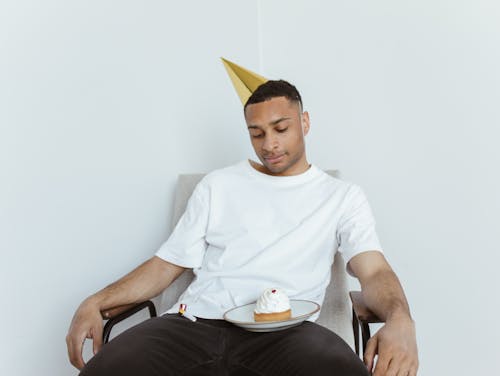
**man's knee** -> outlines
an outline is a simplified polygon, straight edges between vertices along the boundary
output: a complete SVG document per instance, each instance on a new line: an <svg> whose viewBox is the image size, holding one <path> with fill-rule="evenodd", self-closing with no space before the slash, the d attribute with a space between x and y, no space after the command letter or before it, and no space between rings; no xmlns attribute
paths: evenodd
<svg viewBox="0 0 500 376"><path fill-rule="evenodd" d="M249 343L236 346L233 352L233 361L235 365L241 365L259 375L315 375L320 376L324 375L349 376L368 376L368 372L361 360L344 340L328 329L313 323L306 322L299 326L282 331L256 335L248 338Z"/></svg>
<svg viewBox="0 0 500 376"><path fill-rule="evenodd" d="M128 375L157 375L180 374L183 370L194 368L199 365L209 364L211 360L216 359L218 355L219 338L217 329L198 323L193 323L182 317L168 315L148 320L122 333L103 347L87 364L79 375L86 376L117 375L123 376Z"/></svg>
<svg viewBox="0 0 500 376"><path fill-rule="evenodd" d="M369 372L359 357L354 352L347 343L336 334L327 329L315 324L306 323L305 325L312 325L308 334L304 336L302 344L304 356L302 356L296 360L302 369L309 369L316 375L331 375L333 374L341 376L368 376Z"/></svg>
<svg viewBox="0 0 500 376"><path fill-rule="evenodd" d="M79 374L81 376L93 376L116 375L124 376L129 375L137 375L142 374L145 369L146 364L142 364L144 360L139 351L134 357L128 351L118 348L112 348L112 342L103 347L99 353L89 360Z"/></svg>
<svg viewBox="0 0 500 376"><path fill-rule="evenodd" d="M331 351L329 352L324 352L313 358L308 362L311 368L318 371L313 373L316 375L328 375L351 376L368 376L369 372L361 360L353 353L351 354L347 352L339 353Z"/></svg>
<svg viewBox="0 0 500 376"><path fill-rule="evenodd" d="M108 343L104 345L96 355L90 359L80 373L81 376L96 376L116 374L117 375L136 375L141 374L147 369L149 361L145 356L153 349L150 345L150 339L149 332L159 327L160 322L159 318L154 318L145 321L127 330L119 335Z"/></svg>

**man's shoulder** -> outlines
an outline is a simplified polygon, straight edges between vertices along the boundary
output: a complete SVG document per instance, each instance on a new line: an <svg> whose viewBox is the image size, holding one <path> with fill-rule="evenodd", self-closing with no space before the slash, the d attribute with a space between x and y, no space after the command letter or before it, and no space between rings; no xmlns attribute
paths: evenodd
<svg viewBox="0 0 500 376"><path fill-rule="evenodd" d="M209 172L206 176L212 178L223 178L227 176L237 175L241 175L244 170L244 165L245 161L243 160L226 166L215 169Z"/></svg>
<svg viewBox="0 0 500 376"><path fill-rule="evenodd" d="M244 165L245 161L241 161L236 163L223 167L215 169L205 174L202 180L203 184L210 185L222 181L232 180L233 179L244 175Z"/></svg>
<svg viewBox="0 0 500 376"><path fill-rule="evenodd" d="M357 186L357 185L350 181L344 179L339 169L324 169L317 167L321 181L325 184L330 186L336 189L346 190L346 191L351 189Z"/></svg>

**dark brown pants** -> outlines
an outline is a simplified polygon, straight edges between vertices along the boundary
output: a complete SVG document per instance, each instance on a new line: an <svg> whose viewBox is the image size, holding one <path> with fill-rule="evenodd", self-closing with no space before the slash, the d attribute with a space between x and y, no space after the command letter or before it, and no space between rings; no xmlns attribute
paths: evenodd
<svg viewBox="0 0 500 376"><path fill-rule="evenodd" d="M165 315L144 322L126 331L105 345L99 353L90 360L80 374L82 376L127 375L162 376L170 375L197 376L207 375L262 376L297 375L318 376L322 375L337 376L368 376L367 369L347 344L333 332L314 323L306 322L299 326L276 332L258 333L246 331L222 320L211 320L199 319L195 323L177 315Z"/></svg>

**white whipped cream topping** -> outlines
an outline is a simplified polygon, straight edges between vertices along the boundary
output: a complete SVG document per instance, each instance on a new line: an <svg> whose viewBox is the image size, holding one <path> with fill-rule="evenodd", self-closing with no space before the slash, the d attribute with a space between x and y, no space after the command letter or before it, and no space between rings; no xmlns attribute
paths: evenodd
<svg viewBox="0 0 500 376"><path fill-rule="evenodd" d="M286 311L290 309L290 303L288 297L284 291L276 288L267 288L262 294L257 301L256 306L254 310L257 313L270 313L281 312Z"/></svg>

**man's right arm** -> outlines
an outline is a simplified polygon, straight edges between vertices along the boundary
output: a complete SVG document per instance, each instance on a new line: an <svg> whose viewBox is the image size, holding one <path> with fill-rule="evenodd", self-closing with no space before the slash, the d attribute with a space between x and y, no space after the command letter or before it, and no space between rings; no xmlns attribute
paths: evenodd
<svg viewBox="0 0 500 376"><path fill-rule="evenodd" d="M72 364L79 369L83 368L84 364L82 356L83 344L86 338L93 338L93 350L95 355L102 345L102 337L103 325L101 313L118 306L145 301L159 294L165 289L186 269L166 261L158 257L154 256L116 282L84 300L75 313L66 338L69 358Z"/></svg>

